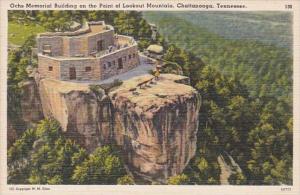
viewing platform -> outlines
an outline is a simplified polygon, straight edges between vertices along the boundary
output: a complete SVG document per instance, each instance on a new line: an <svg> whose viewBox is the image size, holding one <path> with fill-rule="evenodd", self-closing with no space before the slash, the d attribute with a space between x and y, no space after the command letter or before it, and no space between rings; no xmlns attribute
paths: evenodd
<svg viewBox="0 0 300 195"><path fill-rule="evenodd" d="M110 25L106 25L104 21L88 22L80 29L68 32L52 32L42 33L37 36L37 40L38 66L38 70L42 77L68 81L98 81L106 79L116 75L124 73L140 65L138 54L138 46L136 41L131 36L119 35L114 33L114 28Z"/></svg>

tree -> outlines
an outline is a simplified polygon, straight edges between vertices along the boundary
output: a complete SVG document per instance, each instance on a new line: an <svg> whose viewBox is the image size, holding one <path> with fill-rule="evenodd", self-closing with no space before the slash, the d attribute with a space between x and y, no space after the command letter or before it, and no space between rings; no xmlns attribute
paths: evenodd
<svg viewBox="0 0 300 195"><path fill-rule="evenodd" d="M68 184L72 183L71 177L76 166L81 163L86 155L85 151L78 145L73 141L69 139L65 139L61 134L61 130L58 122L52 119L46 119L41 121L37 127L36 132L39 138L38 142L36 143L37 147L36 147L34 152L31 156L31 163L32 169L29 180L33 184L45 184L57 182L56 184L62 184L60 183Z"/></svg>
<svg viewBox="0 0 300 195"><path fill-rule="evenodd" d="M236 172L232 173L228 179L229 183L232 184L239 185L243 185L247 184L245 176L240 172Z"/></svg>
<svg viewBox="0 0 300 195"><path fill-rule="evenodd" d="M37 127L36 132L39 138L41 138L48 142L52 144L56 141L57 141L60 136L60 126L58 122L58 121L55 120L50 118L45 118L47 119L42 120Z"/></svg>
<svg viewBox="0 0 300 195"><path fill-rule="evenodd" d="M26 125L22 118L21 102L20 101L22 93L22 89L20 83L29 79L28 74L26 70L29 65L35 66L36 59L31 57L31 50L35 43L35 38L31 35L19 49L8 51L8 64L7 77L8 75L7 83L8 87L7 91L8 95L7 94L8 106L8 115L9 119L12 123L13 127L17 130L17 136L20 136L18 132L22 132L26 129L22 128Z"/></svg>
<svg viewBox="0 0 300 195"><path fill-rule="evenodd" d="M73 184L71 177L74 171L75 167L82 163L87 157L86 151L70 139L65 139L63 136L58 122L52 119L45 119L40 122L35 129L26 130L22 137L16 141L14 145L8 150L8 160L9 164L8 169L8 182L16 184L30 183L31 184Z"/></svg>
<svg viewBox="0 0 300 195"><path fill-rule="evenodd" d="M129 175L125 175L125 176L118 178L117 183L120 185L134 185L135 184L134 181L133 177L132 177Z"/></svg>
<svg viewBox="0 0 300 195"><path fill-rule="evenodd" d="M208 168L208 163L205 158L201 157L200 160L199 165L198 163L198 168L201 174L205 174L205 170L206 172Z"/></svg>
<svg viewBox="0 0 300 195"><path fill-rule="evenodd" d="M50 31L65 31L69 29L72 24L72 15L71 11L62 11L52 10L54 11L47 10L49 11L39 11L37 15L38 19L45 28Z"/></svg>
<svg viewBox="0 0 300 195"><path fill-rule="evenodd" d="M136 31L135 26L135 18L131 16L130 11L129 13L124 11L125 12L120 12L116 18L114 20L114 25L117 33L122 34L133 36L134 36Z"/></svg>
<svg viewBox="0 0 300 195"><path fill-rule="evenodd" d="M168 177L167 184L172 185L184 185L188 184L189 180L188 176L184 174L179 174L181 175L176 175L169 178Z"/></svg>
<svg viewBox="0 0 300 195"><path fill-rule="evenodd" d="M29 164L30 159L29 155L33 147L33 145L37 138L35 131L35 130L31 129L27 129L23 134L9 149L7 153L8 175L8 183L15 184L24 183L28 183L28 181L27 180L30 174L30 162Z"/></svg>
<svg viewBox="0 0 300 195"><path fill-rule="evenodd" d="M125 171L121 159L114 154L112 150L109 146L105 146L96 149L92 154L79 165L78 165L74 171L74 174L72 175L72 179L75 183L80 184L110 184L117 183L119 177L125 176Z"/></svg>

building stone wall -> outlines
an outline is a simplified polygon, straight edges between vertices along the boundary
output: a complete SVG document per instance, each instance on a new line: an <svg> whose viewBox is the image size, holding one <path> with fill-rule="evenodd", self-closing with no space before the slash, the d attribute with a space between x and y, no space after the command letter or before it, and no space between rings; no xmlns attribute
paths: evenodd
<svg viewBox="0 0 300 195"><path fill-rule="evenodd" d="M128 71L134 68L139 65L139 61L138 52L137 46L130 46L132 47L125 48L117 52L109 54L100 58L101 75L101 79L106 79L112 76L114 76ZM119 69L118 59L122 57L123 68Z"/></svg>
<svg viewBox="0 0 300 195"><path fill-rule="evenodd" d="M88 40L88 54L90 54L97 50L97 41L102 40L104 41L104 49L108 49L109 46L114 44L114 31L112 30L108 30L110 31L103 32L98 34L92 35L87 38Z"/></svg>
<svg viewBox="0 0 300 195"><path fill-rule="evenodd" d="M60 76L61 80L70 80L69 72L71 67L74 67L76 71L76 80L81 81L86 81L90 80L93 81L106 79L111 77L128 71L134 68L140 64L139 59L137 46L132 46L119 51L118 52L109 54L100 58L91 59L69 60L62 60L60 67L61 74ZM118 60L120 58L122 58L123 68L119 69ZM90 67L90 71L86 72L86 67ZM130 60L129 58L130 55Z"/></svg>
<svg viewBox="0 0 300 195"><path fill-rule="evenodd" d="M74 57L79 56L86 57L88 56L88 52L87 47L88 49L87 42L87 37L82 36L80 37L67 37L64 39L69 39L69 52L68 56Z"/></svg>
<svg viewBox="0 0 300 195"><path fill-rule="evenodd" d="M96 59L83 59L79 60L65 60L61 61L61 80L70 80L70 72L69 74L70 68L74 67L76 71L76 80L80 81L99 80L101 74L100 72L100 68L99 64ZM87 66L90 70L86 71Z"/></svg>
<svg viewBox="0 0 300 195"><path fill-rule="evenodd" d="M70 43L70 39L67 37L66 36L63 40L63 56L70 56L70 47L71 47Z"/></svg>
<svg viewBox="0 0 300 195"><path fill-rule="evenodd" d="M51 56L62 56L63 54L63 37L60 36L46 37L43 36L38 38L38 53L43 53L43 49L44 45L51 45Z"/></svg>
<svg viewBox="0 0 300 195"><path fill-rule="evenodd" d="M39 55L38 58L39 65L38 66L38 72L40 73L41 77L47 78L60 79L60 63L59 61L52 58L46 57L48 56L43 56ZM49 70L50 67L52 67L52 70Z"/></svg>
<svg viewBox="0 0 300 195"><path fill-rule="evenodd" d="M96 51L97 47L97 41L102 40L104 41L104 49L108 49L109 46L114 44L114 31L112 30L108 30L106 31L101 32L94 34L89 35L71 36L41 36L37 38L38 44L38 53L43 53L43 46L46 45L51 45L51 56L68 56L73 57L78 56L85 57L89 56L92 52Z"/></svg>
<svg viewBox="0 0 300 195"><path fill-rule="evenodd" d="M52 78L56 79L65 80L70 80L70 68L74 67L76 72L76 80L81 81L93 81L106 79L111 77L128 71L134 68L140 64L139 59L137 45L128 47L113 53L108 54L100 58L96 58L68 59L67 58L61 59L54 59L51 57L39 55L39 65L38 69L42 77ZM120 57L122 60L122 68L119 68L119 61ZM51 71L49 71L49 67L53 67Z"/></svg>

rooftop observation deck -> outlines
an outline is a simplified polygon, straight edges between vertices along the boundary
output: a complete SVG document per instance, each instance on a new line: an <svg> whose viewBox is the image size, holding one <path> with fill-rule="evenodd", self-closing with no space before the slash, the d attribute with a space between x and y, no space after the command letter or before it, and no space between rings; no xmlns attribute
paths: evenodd
<svg viewBox="0 0 300 195"><path fill-rule="evenodd" d="M72 60L83 59L100 58L126 49L132 47L137 46L137 42L133 38L129 36L121 35L114 34L114 28L110 25L106 25L104 21L98 21L96 22L89 22L85 23L83 27L75 31L59 32L50 32L42 33L37 36L38 40L44 40L51 39L53 43L45 42L39 45L43 45L40 49L38 55L45 56L59 60ZM103 36L107 36L109 33L109 44L99 50L97 48L96 40ZM71 55L67 52L65 56L65 49L68 50L75 47L76 47L79 52ZM72 47L68 40L80 40L82 41L76 42L82 45L74 44ZM58 46L58 44L53 44L54 40L62 39L64 41L59 43L62 46ZM64 48L58 52L53 53L52 50L57 47ZM93 37L98 37L94 42L86 40ZM79 47L87 47L88 49L80 51ZM69 46L65 48L65 43L69 44ZM86 43L90 44L86 46ZM90 45L95 45L91 47Z"/></svg>
<svg viewBox="0 0 300 195"><path fill-rule="evenodd" d="M123 35L115 35L114 40L114 44L108 47L108 49L102 51L91 53L91 56L94 57L100 57L104 56L121 51L133 46L137 46L137 44L135 40L131 37Z"/></svg>
<svg viewBox="0 0 300 195"><path fill-rule="evenodd" d="M49 32L41 33L37 36L39 37L43 37L60 36L89 36L108 31L114 30L114 28L110 25L106 25L104 21L98 21L96 22L86 22L83 26L83 27L75 31L57 32Z"/></svg>
<svg viewBox="0 0 300 195"><path fill-rule="evenodd" d="M137 45L136 41L131 37L123 35L115 35L114 40L114 44L108 47L108 49L100 51L91 52L90 55L86 56L79 55L73 56L54 56L44 55L40 53L38 55L42 56L46 56L49 58L55 59L58 60L71 60L90 59L101 58L124 50Z"/></svg>

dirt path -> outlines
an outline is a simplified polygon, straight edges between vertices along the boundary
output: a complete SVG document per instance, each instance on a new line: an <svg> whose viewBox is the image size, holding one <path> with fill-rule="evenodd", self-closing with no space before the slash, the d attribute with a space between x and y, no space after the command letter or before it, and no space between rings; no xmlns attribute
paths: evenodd
<svg viewBox="0 0 300 195"><path fill-rule="evenodd" d="M226 163L222 155L219 155L217 158L218 163L221 169L220 180L221 185L229 185L228 178L229 180L229 178L232 173L231 167Z"/></svg>
<svg viewBox="0 0 300 195"><path fill-rule="evenodd" d="M230 155L226 152L223 152L225 153L219 155L217 158L218 163L221 169L220 180L221 185L230 185L229 181L228 180L231 175L231 174L236 173L242 173L242 171L240 167L239 166ZM227 160L226 161L223 155L225 155L227 156L225 156Z"/></svg>

